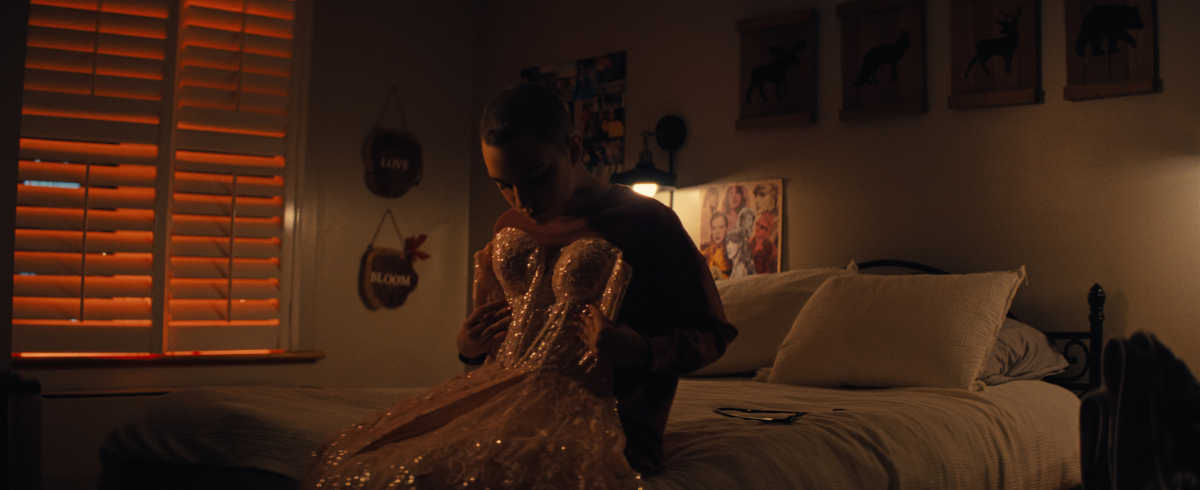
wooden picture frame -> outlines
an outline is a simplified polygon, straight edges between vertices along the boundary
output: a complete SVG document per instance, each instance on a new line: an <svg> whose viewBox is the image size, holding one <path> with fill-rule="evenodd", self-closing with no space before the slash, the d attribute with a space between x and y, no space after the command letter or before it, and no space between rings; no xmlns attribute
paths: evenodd
<svg viewBox="0 0 1200 490"><path fill-rule="evenodd" d="M841 122L923 112L927 111L926 63L924 5L923 0L861 0L838 5L837 12L841 20L842 38L842 69L843 107L838 115Z"/></svg>
<svg viewBox="0 0 1200 490"><path fill-rule="evenodd" d="M1159 77L1159 60L1156 0L1064 0L1067 42L1066 47L1068 84L1064 88L1064 99L1079 100L1158 92L1162 91L1162 81Z"/></svg>
<svg viewBox="0 0 1200 490"><path fill-rule="evenodd" d="M950 8L951 26L951 95L947 98L950 109L962 109L1040 103L1045 99L1041 84L1040 4L1038 0L952 0Z"/></svg>
<svg viewBox="0 0 1200 490"><path fill-rule="evenodd" d="M811 9L803 10L742 20L737 23L740 39L740 51L739 118L736 123L736 129L743 129L816 122L817 55L817 33L816 12Z"/></svg>

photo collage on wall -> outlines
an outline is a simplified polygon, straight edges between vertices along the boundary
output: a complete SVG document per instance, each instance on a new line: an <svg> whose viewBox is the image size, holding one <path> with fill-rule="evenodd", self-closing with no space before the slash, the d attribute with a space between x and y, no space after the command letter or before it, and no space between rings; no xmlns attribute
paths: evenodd
<svg viewBox="0 0 1200 490"><path fill-rule="evenodd" d="M521 83L534 83L546 85L556 89L575 122L575 126L583 140L585 166L596 175L607 178L624 163L626 53L622 51L571 62L522 69L520 75Z"/></svg>
<svg viewBox="0 0 1200 490"><path fill-rule="evenodd" d="M715 280L743 277L756 274L775 273L780 271L781 241L783 218L783 187L781 179L708 185L701 188L701 204L700 249Z"/></svg>

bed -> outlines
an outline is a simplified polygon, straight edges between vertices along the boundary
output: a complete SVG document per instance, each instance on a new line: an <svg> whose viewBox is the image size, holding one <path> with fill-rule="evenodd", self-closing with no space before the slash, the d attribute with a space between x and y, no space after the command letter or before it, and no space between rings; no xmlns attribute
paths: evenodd
<svg viewBox="0 0 1200 490"><path fill-rule="evenodd" d="M1006 315L1016 287L1024 280L1024 270L992 273L985 278L1010 290L988 293L992 303L974 301L983 279L980 274L946 274L926 266L898 261L876 261L846 268L813 269L725 281L718 285L730 319L742 332L720 361L681 380L665 435L665 469L644 481L646 490L927 488L1068 489L1080 486L1079 397L1099 383L1090 373L1103 335L1103 291L1097 284L1087 296L1090 312L1087 331L1044 333ZM102 488L227 488L296 489L313 452L326 438L381 408L420 392L422 388L352 389L264 386L191 388L163 395L112 431L102 447ZM940 309L964 310L978 317L985 346L972 345L965 317L950 315L942 331L935 326ZM864 286L874 292L891 290L899 295L846 308L847 291ZM918 314L920 333L905 333L897 314ZM837 322L882 323L885 329L862 333ZM909 307L926 301L911 292L933 283L931 306ZM753 420L786 417L752 410L796 412L790 422ZM934 346L903 344L932 334ZM864 334L887 340L878 353ZM965 361L969 370L952 374ZM961 290L971 298L955 300ZM893 274L915 270L929 274Z"/></svg>

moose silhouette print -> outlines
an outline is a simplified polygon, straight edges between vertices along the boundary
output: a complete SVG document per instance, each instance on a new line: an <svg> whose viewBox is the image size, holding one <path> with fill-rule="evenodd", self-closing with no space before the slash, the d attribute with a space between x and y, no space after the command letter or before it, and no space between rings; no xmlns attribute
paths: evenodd
<svg viewBox="0 0 1200 490"><path fill-rule="evenodd" d="M976 55L970 61L963 78L969 76L971 70L977 62L983 71L990 75L991 73L987 66L987 62L994 56L1002 56L1005 62L1005 69L1008 74L1013 73L1011 66L1013 56L1019 44L1019 38L1017 28L1022 9L1018 6L1015 14L1003 13L1003 17L995 22L1001 26L1002 37L982 40L975 44Z"/></svg>
<svg viewBox="0 0 1200 490"><path fill-rule="evenodd" d="M1125 41L1131 47L1136 47L1136 40L1126 32L1130 29L1140 29L1145 27L1138 6L1114 5L1100 5L1092 8L1085 13L1075 47L1076 54L1081 57L1085 56L1086 49L1090 44L1092 55L1098 56L1106 54L1102 46L1107 38L1108 53L1119 53L1117 46L1118 41Z"/></svg>
<svg viewBox="0 0 1200 490"><path fill-rule="evenodd" d="M884 44L875 47L866 52L857 78L853 85L855 87L878 82L877 73L884 64L891 64L891 80L898 80L896 66L910 46L909 31L901 31L896 42Z"/></svg>
<svg viewBox="0 0 1200 490"><path fill-rule="evenodd" d="M787 77L788 71L799 65L801 61L797 54L805 48L807 42L802 40L789 49L783 44L772 45L768 49L768 53L775 58L772 61L753 67L750 72L751 81L746 93L746 103L752 103L752 93L756 88L764 102L768 99L765 89L765 84L770 83L774 85L776 100L782 100L790 89L790 84Z"/></svg>

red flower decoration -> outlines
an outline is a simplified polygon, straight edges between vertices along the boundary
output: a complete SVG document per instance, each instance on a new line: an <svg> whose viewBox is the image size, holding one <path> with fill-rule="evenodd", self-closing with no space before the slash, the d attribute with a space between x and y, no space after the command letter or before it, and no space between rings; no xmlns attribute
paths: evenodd
<svg viewBox="0 0 1200 490"><path fill-rule="evenodd" d="M423 233L422 235L405 239L405 249L407 254L414 259L421 260L430 258L430 255L424 252L418 250L419 246L424 243L427 238Z"/></svg>

